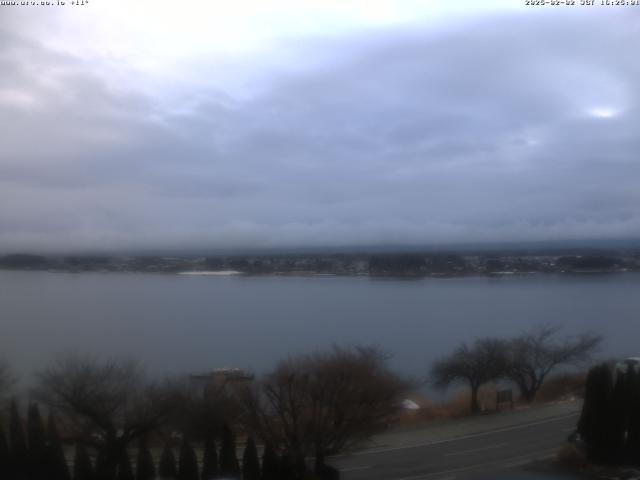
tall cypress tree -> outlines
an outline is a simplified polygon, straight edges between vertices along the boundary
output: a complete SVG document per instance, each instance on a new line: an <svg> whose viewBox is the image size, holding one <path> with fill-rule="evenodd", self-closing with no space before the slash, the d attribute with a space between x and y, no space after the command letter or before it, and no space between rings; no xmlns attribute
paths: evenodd
<svg viewBox="0 0 640 480"><path fill-rule="evenodd" d="M28 464L28 451L23 429L21 417L20 419L18 404L15 399L11 401L10 414L10 451L12 468L11 472L16 480L25 479L28 474L27 470Z"/></svg>
<svg viewBox="0 0 640 480"><path fill-rule="evenodd" d="M159 479L164 480L176 480L178 475L177 476L177 471L175 457L171 448L168 442L165 446L161 455L158 469L158 473Z"/></svg>
<svg viewBox="0 0 640 480"><path fill-rule="evenodd" d="M97 453L95 463L94 474L95 480L113 480L109 478L108 466L104 449L100 447L97 449Z"/></svg>
<svg viewBox="0 0 640 480"><path fill-rule="evenodd" d="M215 439L213 433L209 433L206 438L204 446L203 462L201 480L211 480L217 478L218 474L218 458Z"/></svg>
<svg viewBox="0 0 640 480"><path fill-rule="evenodd" d="M48 480L70 480L70 474L66 460L63 447L59 435L55 418L51 411L48 417L47 427L48 461L49 471Z"/></svg>
<svg viewBox="0 0 640 480"><path fill-rule="evenodd" d="M118 463L115 463L111 460L112 454L105 445L101 445L98 451L95 465L94 474L96 480L116 480Z"/></svg>
<svg viewBox="0 0 640 480"><path fill-rule="evenodd" d="M600 371L600 366L595 366L590 368L586 376L584 398L581 414L579 418L577 431L581 438L587 446L587 454L592 460L594 451L593 441L596 434L597 407L599 375Z"/></svg>
<svg viewBox="0 0 640 480"><path fill-rule="evenodd" d="M182 442L180 450L178 465L178 476L179 480L199 480L197 456L194 449L185 437Z"/></svg>
<svg viewBox="0 0 640 480"><path fill-rule="evenodd" d="M628 425L628 411L629 407L628 390L626 371L618 370L615 376L615 381L611 396L609 410L610 419L608 431L609 433L608 451L607 456L612 463L621 463L624 459L626 448L626 441Z"/></svg>
<svg viewBox="0 0 640 480"><path fill-rule="evenodd" d="M0 478L6 478L8 479L12 477L11 469L9 444L8 444L2 423L0 421Z"/></svg>
<svg viewBox="0 0 640 480"><path fill-rule="evenodd" d="M285 452L280 459L279 480L296 480L297 476L295 471L294 464L293 460L289 454Z"/></svg>
<svg viewBox="0 0 640 480"><path fill-rule="evenodd" d="M627 444L627 457L629 462L634 465L640 465L640 369L637 371L630 365L627 374L629 385L629 400L631 407L629 410L629 422Z"/></svg>
<svg viewBox="0 0 640 480"><path fill-rule="evenodd" d="M37 405L32 403L28 408L27 425L28 453L29 475L32 480L40 479L44 480L48 480L48 462L49 458L47 448L47 442L44 424Z"/></svg>
<svg viewBox="0 0 640 480"><path fill-rule="evenodd" d="M271 445L267 443L264 449L262 459L262 471L261 480L280 480L280 473L279 471L280 461L277 455Z"/></svg>
<svg viewBox="0 0 640 480"><path fill-rule="evenodd" d="M240 468L236 452L235 438L230 428L226 424L223 428L223 433L220 454L220 475L224 477L236 478L240 478Z"/></svg>
<svg viewBox="0 0 640 480"><path fill-rule="evenodd" d="M141 439L139 443L138 452L137 463L136 480L155 480L156 474L155 467L151 453L148 448L145 440Z"/></svg>
<svg viewBox="0 0 640 480"><path fill-rule="evenodd" d="M636 374L633 364L628 364L625 370L625 431L626 435L624 441L623 460L628 464L634 464L634 434L635 410L640 409L640 400L637 396L636 387Z"/></svg>
<svg viewBox="0 0 640 480"><path fill-rule="evenodd" d="M610 458L610 449L609 445L612 429L610 424L611 414L611 400L613 388L613 376L610 368L606 363L591 368L588 373L585 388L585 397L582 411L577 430L587 446L587 455L590 460L596 462L608 462Z"/></svg>
<svg viewBox="0 0 640 480"><path fill-rule="evenodd" d="M75 450L73 474L73 480L94 480L94 473L89 454L82 444L78 443Z"/></svg>
<svg viewBox="0 0 640 480"><path fill-rule="evenodd" d="M256 445L252 437L248 437L243 454L242 469L242 476L243 480L260 480L260 467Z"/></svg>
<svg viewBox="0 0 640 480"><path fill-rule="evenodd" d="M118 470L116 480L135 480L135 478L128 453L126 449L125 449L122 454L118 463Z"/></svg>

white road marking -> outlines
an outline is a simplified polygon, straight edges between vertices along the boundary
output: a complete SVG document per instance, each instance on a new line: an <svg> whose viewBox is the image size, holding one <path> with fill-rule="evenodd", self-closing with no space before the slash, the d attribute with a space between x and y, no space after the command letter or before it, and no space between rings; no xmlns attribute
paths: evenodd
<svg viewBox="0 0 640 480"><path fill-rule="evenodd" d="M492 449L504 447L509 445L509 443L504 442L506 443L502 443L479 448L462 451L444 454L445 457L452 456L453 456L466 455L464 454L479 452Z"/></svg>
<svg viewBox="0 0 640 480"><path fill-rule="evenodd" d="M343 473L357 471L369 469L374 467L372 465L368 465L366 466L362 466L352 467L344 469L341 469L342 474Z"/></svg>
<svg viewBox="0 0 640 480"><path fill-rule="evenodd" d="M361 456L388 452L404 450L452 442L496 434L504 432L528 428L534 426L555 422L573 417L578 416L580 412L574 412L572 413L543 420L506 427L489 431L476 433L458 437L441 440L408 445L396 447L382 448L368 450L333 456L332 458L351 457Z"/></svg>
<svg viewBox="0 0 640 480"><path fill-rule="evenodd" d="M523 466L528 464L535 460L545 460L550 459L554 457L557 449L547 451L544 455L537 454L532 456L524 457L520 460L514 461L509 462L500 464L500 468L506 469Z"/></svg>

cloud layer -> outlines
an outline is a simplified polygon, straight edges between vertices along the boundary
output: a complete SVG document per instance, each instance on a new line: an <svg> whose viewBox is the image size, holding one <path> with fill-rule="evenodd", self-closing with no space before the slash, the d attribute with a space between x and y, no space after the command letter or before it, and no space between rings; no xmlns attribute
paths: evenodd
<svg viewBox="0 0 640 480"><path fill-rule="evenodd" d="M107 55L59 48L66 43L42 41L42 25L31 21L18 27L17 14L0 20L0 225L0 250L109 250L151 248L231 248L400 244L414 245L480 241L631 238L640 236L640 151L638 86L640 69L633 47L640 32L635 11L587 13L575 10L570 13L493 12L429 27L421 21L287 37L273 42L267 51L207 58L206 51L173 66L173 75L141 70Z"/></svg>

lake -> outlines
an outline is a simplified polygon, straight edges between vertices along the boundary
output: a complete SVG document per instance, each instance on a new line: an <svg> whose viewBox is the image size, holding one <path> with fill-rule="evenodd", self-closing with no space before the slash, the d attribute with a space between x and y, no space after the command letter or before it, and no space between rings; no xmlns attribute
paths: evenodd
<svg viewBox="0 0 640 480"><path fill-rule="evenodd" d="M378 344L393 354L392 366L400 372L424 378L432 360L461 342L485 335L511 336L542 322L562 325L567 335L589 329L606 335L601 356L640 356L640 274L544 275L407 280L360 277L218 277L124 273L61 273L0 271L0 356L8 357L17 373L28 379L31 373L46 366L55 353L71 349L107 355L128 355L138 357L151 372L200 372L219 367L238 367L260 372L270 368L283 356L338 344Z"/></svg>

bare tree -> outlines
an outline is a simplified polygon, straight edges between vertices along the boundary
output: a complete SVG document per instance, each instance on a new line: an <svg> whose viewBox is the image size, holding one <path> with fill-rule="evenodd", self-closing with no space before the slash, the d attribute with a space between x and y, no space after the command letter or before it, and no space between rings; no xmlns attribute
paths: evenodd
<svg viewBox="0 0 640 480"><path fill-rule="evenodd" d="M246 390L244 398L247 414L248 427L260 435L266 443L277 446L293 459L298 476L306 470L305 458L315 456L318 463L322 464L325 456L346 450L369 438L373 433L385 428L389 420L398 410L407 384L385 366L387 358L378 348L335 348L331 351L295 357L282 362L259 383Z"/></svg>
<svg viewBox="0 0 640 480"><path fill-rule="evenodd" d="M555 369L564 365L575 365L587 361L598 347L602 340L602 336L591 333L586 333L573 337L558 338L559 327L545 325L537 327L526 333L512 339L509 343L509 365L507 375L518 387L524 400L530 402L534 400L537 393L548 375Z"/></svg>
<svg viewBox="0 0 640 480"><path fill-rule="evenodd" d="M507 369L507 343L501 339L491 338L477 339L471 346L463 343L449 355L435 362L431 370L431 377L434 384L440 388L445 388L458 381L467 382L471 390L471 412L475 414L481 410L478 400L478 393L481 386L489 382L505 376Z"/></svg>
<svg viewBox="0 0 640 480"><path fill-rule="evenodd" d="M99 449L102 454L107 478L112 478L117 464L127 446L134 440L159 427L167 418L169 414L176 405L175 400L162 385L155 385L147 381L137 363L125 360L111 360L103 361L91 356L76 354L68 354L61 357L48 369L39 374L39 382L34 392L35 397L63 415L84 436L88 443Z"/></svg>
<svg viewBox="0 0 640 480"><path fill-rule="evenodd" d="M166 383L163 388L180 406L172 411L163 429L177 431L187 436L192 441L201 442L212 436L218 437L225 424L236 425L243 413L243 406L234 387L224 388L204 388L202 385L186 379L176 379Z"/></svg>

